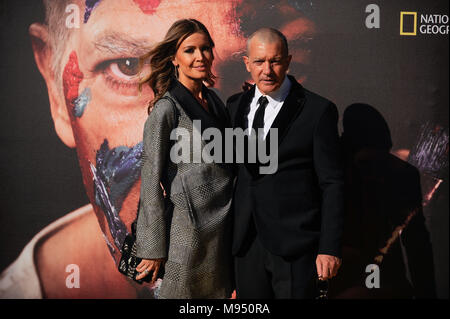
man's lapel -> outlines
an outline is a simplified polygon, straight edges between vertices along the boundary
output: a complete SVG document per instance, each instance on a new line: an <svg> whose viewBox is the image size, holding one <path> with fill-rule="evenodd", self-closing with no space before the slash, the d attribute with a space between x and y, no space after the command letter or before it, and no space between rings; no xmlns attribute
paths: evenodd
<svg viewBox="0 0 450 319"><path fill-rule="evenodd" d="M296 80L293 76L287 76L291 82L291 87L290 91L274 121L271 128L278 129L278 145L279 147L283 139L286 135L290 127L293 122L299 115L303 109L304 105L305 99L303 88ZM267 136L266 141L267 145L270 145L270 131Z"/></svg>
<svg viewBox="0 0 450 319"><path fill-rule="evenodd" d="M247 91L241 94L241 96L236 100L237 106L234 116L232 114L232 123L233 129L237 128L241 128L244 130L248 128L248 121L247 116L249 112L250 108L250 104L253 97L255 93L255 84L253 87ZM252 169L251 164L247 163L248 157L248 140L249 139L245 138L244 143L244 150L240 150L245 154L240 154L244 160L243 166L251 175ZM239 151L235 149L235 152Z"/></svg>
<svg viewBox="0 0 450 319"><path fill-rule="evenodd" d="M247 116L249 112L250 108L250 104L253 97L255 93L255 85L253 85L251 89L243 93L241 97L238 101L238 106L233 122L233 128L237 128L238 127L244 129L248 128L248 121Z"/></svg>

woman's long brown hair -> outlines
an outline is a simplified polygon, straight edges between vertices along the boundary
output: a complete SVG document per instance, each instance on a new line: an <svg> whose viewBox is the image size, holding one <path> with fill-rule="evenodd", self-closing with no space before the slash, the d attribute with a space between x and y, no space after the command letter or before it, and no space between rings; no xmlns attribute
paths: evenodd
<svg viewBox="0 0 450 319"><path fill-rule="evenodd" d="M154 93L154 99L149 103L148 110L148 114L155 104L168 90L175 79L175 75L176 69L172 62L180 45L186 38L195 33L204 33L207 37L210 43L212 57L214 58L212 50L214 43L206 27L200 22L194 19L183 19L175 22L169 29L163 41L160 42L147 53L139 58L139 70L142 70L143 65L150 59L150 63L151 73L140 81L139 86L139 91L147 82ZM211 72L204 81L210 86L213 86L215 77Z"/></svg>

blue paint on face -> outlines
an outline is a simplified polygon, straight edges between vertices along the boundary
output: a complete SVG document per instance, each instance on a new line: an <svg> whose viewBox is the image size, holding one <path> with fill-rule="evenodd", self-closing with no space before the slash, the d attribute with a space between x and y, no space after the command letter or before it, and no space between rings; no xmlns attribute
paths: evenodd
<svg viewBox="0 0 450 319"><path fill-rule="evenodd" d="M125 146L121 146L110 149L106 138L97 153L96 158L96 166L91 164L91 169L94 180L94 189L95 201L102 209L106 217L116 247L121 251L123 242L127 234L126 226L119 217L119 213L123 203L131 188L140 177L141 167L141 160L143 149L143 141L131 148Z"/></svg>
<svg viewBox="0 0 450 319"><path fill-rule="evenodd" d="M74 116L79 118L82 116L85 109L91 99L91 92L90 88L85 88L83 91L77 98L74 102L74 106L73 111Z"/></svg>
<svg viewBox="0 0 450 319"><path fill-rule="evenodd" d="M104 239L112 256L113 256L115 252L115 248L114 247L110 242L107 236L103 233L102 234Z"/></svg>
<svg viewBox="0 0 450 319"><path fill-rule="evenodd" d="M88 23L87 22L93 10L94 9L95 9L101 0L86 0L85 3L86 8L85 9L84 19L84 23Z"/></svg>

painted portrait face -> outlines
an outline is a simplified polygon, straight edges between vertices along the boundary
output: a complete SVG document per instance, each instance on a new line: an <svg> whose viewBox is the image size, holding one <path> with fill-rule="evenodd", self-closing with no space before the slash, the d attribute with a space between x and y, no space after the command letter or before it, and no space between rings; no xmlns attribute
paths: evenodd
<svg viewBox="0 0 450 319"><path fill-rule="evenodd" d="M82 12L80 27L71 31L71 35L65 44L60 65L62 72L58 75L51 71L52 58L46 28L36 23L30 27L36 61L47 85L52 116L58 136L68 147L76 147L86 192L93 206L107 244L116 263L120 258L121 245L136 216L140 190L140 170L142 149L143 129L147 116L147 107L153 96L151 89L145 85L139 93L138 86L139 79L138 58L149 50L152 45L163 39L170 26L178 19L194 18L202 22L208 29L215 43L212 72L219 77L216 86L224 97L240 91L241 83L249 77L241 60L245 51L247 32L252 31L245 26L259 24L260 20L254 20L253 13L258 6L251 1L247 3L236 0L92 0L75 2ZM314 32L314 24L286 1L278 2L270 9L273 16L286 15L279 29L292 41L310 37ZM307 62L308 52L301 49L292 51L294 61ZM66 16L62 16L61 23L65 23ZM151 71L144 66L143 73ZM62 89L57 83L62 81ZM255 5L251 11L249 5Z"/></svg>

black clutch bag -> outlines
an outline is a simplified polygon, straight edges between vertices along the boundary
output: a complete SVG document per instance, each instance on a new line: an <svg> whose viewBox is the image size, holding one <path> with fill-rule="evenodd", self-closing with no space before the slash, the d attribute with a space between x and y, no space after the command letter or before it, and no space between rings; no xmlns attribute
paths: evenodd
<svg viewBox="0 0 450 319"><path fill-rule="evenodd" d="M317 294L315 298L315 299L320 300L328 299L328 293L329 285L328 280L324 280L316 279L316 282Z"/></svg>
<svg viewBox="0 0 450 319"><path fill-rule="evenodd" d="M122 255L118 267L119 272L125 275L131 279L141 284L144 282L150 282L152 276L149 274L140 280L136 280L136 276L140 274L136 269L136 268L143 259L136 256L136 219L131 226L132 232L126 236L122 248Z"/></svg>
<svg viewBox="0 0 450 319"><path fill-rule="evenodd" d="M119 272L140 284L144 282L150 282L154 272L149 272L145 277L138 280L136 278L140 273L136 269L142 260L143 258L137 257L136 253L137 249L136 244L137 217L131 225L131 234L128 234L125 239L122 246L122 253L121 258L119 262L118 268ZM163 264L158 271L157 278L163 278L164 274L164 269ZM139 211L140 203L139 201L138 208L138 213ZM166 202L169 201L165 198Z"/></svg>

